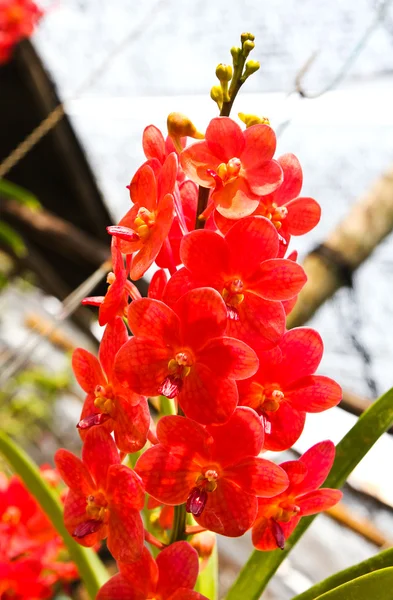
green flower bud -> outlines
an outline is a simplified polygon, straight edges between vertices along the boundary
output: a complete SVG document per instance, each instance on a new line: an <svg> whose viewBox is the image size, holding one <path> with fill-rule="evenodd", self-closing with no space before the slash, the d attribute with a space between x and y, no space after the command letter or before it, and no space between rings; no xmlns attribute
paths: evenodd
<svg viewBox="0 0 393 600"><path fill-rule="evenodd" d="M252 34L248 32L243 32L241 35L241 39L242 45L248 40L254 41L255 40L255 36Z"/></svg>
<svg viewBox="0 0 393 600"><path fill-rule="evenodd" d="M218 104L219 108L221 108L223 101L223 91L221 87L221 86L216 85L218 86L213 86L211 89L210 95L213 100Z"/></svg>
<svg viewBox="0 0 393 600"><path fill-rule="evenodd" d="M230 51L233 59L233 64L235 68L238 65L240 56L242 51L242 49L237 47L232 47Z"/></svg>

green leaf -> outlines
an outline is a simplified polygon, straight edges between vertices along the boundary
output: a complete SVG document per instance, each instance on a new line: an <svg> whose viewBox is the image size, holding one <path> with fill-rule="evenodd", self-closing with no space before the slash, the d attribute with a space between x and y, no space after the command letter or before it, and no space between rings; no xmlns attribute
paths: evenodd
<svg viewBox="0 0 393 600"><path fill-rule="evenodd" d="M9 225L3 221L0 221L0 240L4 245L9 247L15 255L19 258L23 258L27 253L27 249L25 245L22 237Z"/></svg>
<svg viewBox="0 0 393 600"><path fill-rule="evenodd" d="M392 600L393 574L393 567L389 567L360 577L354 580L344 584L318 597L317 600Z"/></svg>
<svg viewBox="0 0 393 600"><path fill-rule="evenodd" d="M195 590L210 600L217 600L218 596L218 562L217 539L213 551L208 561L207 565L203 570L199 572L198 579L195 588Z"/></svg>
<svg viewBox="0 0 393 600"><path fill-rule="evenodd" d="M104 566L95 552L76 543L66 530L63 520L63 508L55 491L43 480L37 467L26 453L9 438L4 433L0 432L0 451L4 456L14 472L19 475L30 492L35 498L63 540L69 552L71 558L77 566L81 577L91 598L95 598L100 587L108 580L109 576Z"/></svg>
<svg viewBox="0 0 393 600"><path fill-rule="evenodd" d="M332 469L323 487L339 488L343 485L350 474L378 439L393 424L393 388L377 400L361 415L356 423L336 447L336 458ZM270 579L296 543L311 524L316 515L308 517L303 517L292 535L287 542L284 551L278 550L268 552L254 551L241 571L239 576L227 595L227 600L258 600Z"/></svg>
<svg viewBox="0 0 393 600"><path fill-rule="evenodd" d="M313 586L304 592L296 596L293 600L314 600L326 592L336 588L341 585L357 578L363 575L388 567L393 567L393 548L390 548L368 559L337 573Z"/></svg>
<svg viewBox="0 0 393 600"><path fill-rule="evenodd" d="M12 199L16 200L21 203L33 210L37 210L43 207L36 196L29 191L17 185L10 181L0 178L0 195Z"/></svg>

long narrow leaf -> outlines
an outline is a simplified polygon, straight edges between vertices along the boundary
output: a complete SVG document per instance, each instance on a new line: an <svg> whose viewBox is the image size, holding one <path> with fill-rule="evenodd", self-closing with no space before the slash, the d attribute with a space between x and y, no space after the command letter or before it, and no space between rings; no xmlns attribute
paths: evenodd
<svg viewBox="0 0 393 600"><path fill-rule="evenodd" d="M327 487L338 488L344 484L349 475L378 439L393 423L393 388L372 404L359 418L357 422L336 447L336 458L332 469L324 485ZM227 595L227 600L258 600L262 592L273 575L296 543L314 520L315 516L303 518L286 544L285 551L277 550L270 552L254 551Z"/></svg>
<svg viewBox="0 0 393 600"><path fill-rule="evenodd" d="M80 575L91 598L95 598L99 589L109 577L107 571L97 555L91 549L85 548L76 543L66 530L63 520L63 508L54 490L50 488L42 478L37 467L25 452L12 441L4 433L0 432L0 453L2 453L14 472L22 479L25 485L46 514L59 534L63 539L71 557L77 566Z"/></svg>
<svg viewBox="0 0 393 600"><path fill-rule="evenodd" d="M344 584L318 597L318 600L392 600L393 574L393 568L389 567L360 577L354 580Z"/></svg>
<svg viewBox="0 0 393 600"><path fill-rule="evenodd" d="M0 196L2 195L9 198L14 199L28 207L34 210L38 210L42 207L39 201L35 195L29 191L8 180L0 178Z"/></svg>
<svg viewBox="0 0 393 600"><path fill-rule="evenodd" d="M296 596L293 600L314 600L323 594L347 582L369 573L388 567L393 567L393 549L390 548L374 556L344 570L338 572L313 586L304 592Z"/></svg>

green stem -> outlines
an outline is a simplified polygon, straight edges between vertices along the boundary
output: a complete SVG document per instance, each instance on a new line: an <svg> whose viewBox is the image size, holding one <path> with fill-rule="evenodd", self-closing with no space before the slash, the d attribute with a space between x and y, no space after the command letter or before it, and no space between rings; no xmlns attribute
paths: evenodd
<svg viewBox="0 0 393 600"><path fill-rule="evenodd" d="M173 529L171 533L170 541L169 543L171 544L177 541L185 540L187 536L185 532L186 530L186 516L187 516L185 504L174 506L174 516Z"/></svg>
<svg viewBox="0 0 393 600"><path fill-rule="evenodd" d="M23 482L50 520L52 524L63 540L69 552L71 558L77 566L80 576L86 587L89 596L94 600L100 588L109 578L107 571L95 552L76 543L66 530L63 520L63 508L55 491L43 480L37 467L26 453L2 432L0 432L0 450L16 474L20 476Z"/></svg>
<svg viewBox="0 0 393 600"><path fill-rule="evenodd" d="M344 484L349 475L383 433L387 431L393 422L393 388L377 400L361 415L356 423L336 447L336 455L334 464L328 477L323 487L339 488ZM227 595L227 600L243 600L246 596L248 600L258 600L269 581L288 554L313 521L317 515L303 517L293 533L287 542L284 551L278 550L268 552L254 551L240 573L238 578Z"/></svg>
<svg viewBox="0 0 393 600"><path fill-rule="evenodd" d="M215 542L212 554L209 558L208 563L203 570L199 572L195 590L210 600L217 600L218 596L218 560L217 541Z"/></svg>
<svg viewBox="0 0 393 600"><path fill-rule="evenodd" d="M333 589L345 583L361 576L384 568L393 566L393 549L390 548L382 552L353 566L334 574L334 575L318 583L299 595L293 598L293 600L314 600L324 593Z"/></svg>

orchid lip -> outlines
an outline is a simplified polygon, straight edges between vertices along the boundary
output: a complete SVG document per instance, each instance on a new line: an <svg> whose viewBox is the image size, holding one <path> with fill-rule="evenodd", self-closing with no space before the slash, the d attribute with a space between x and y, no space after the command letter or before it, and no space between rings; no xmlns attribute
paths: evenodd
<svg viewBox="0 0 393 600"><path fill-rule="evenodd" d="M278 548L279 548L284 551L285 545L285 536L282 528L278 522L273 519L271 519L271 531L276 542Z"/></svg>
<svg viewBox="0 0 393 600"><path fill-rule="evenodd" d="M196 487L191 490L191 491L187 499L186 504L186 511L192 514L197 517L201 515L206 505L208 497L208 493L203 489Z"/></svg>
<svg viewBox="0 0 393 600"><path fill-rule="evenodd" d="M237 309L234 307L227 305L227 318L235 321L239 321L240 319L240 317Z"/></svg>
<svg viewBox="0 0 393 600"><path fill-rule="evenodd" d="M97 532L103 524L101 520L90 519L79 524L72 533L73 537L79 538L83 538L87 535Z"/></svg>
<svg viewBox="0 0 393 600"><path fill-rule="evenodd" d="M97 413L99 414L93 414L86 417L80 420L76 426L78 429L85 430L98 425L102 424L110 418L110 414Z"/></svg>
<svg viewBox="0 0 393 600"><path fill-rule="evenodd" d="M170 399L176 398L180 392L183 386L183 382L181 378L172 375L168 375L159 387L158 392L163 395Z"/></svg>

